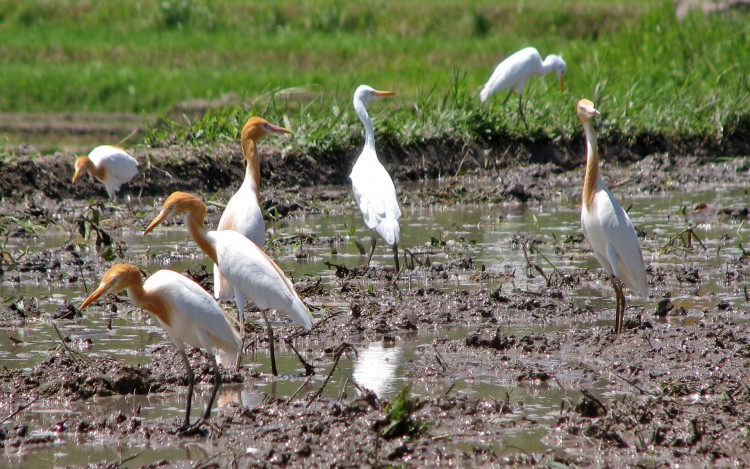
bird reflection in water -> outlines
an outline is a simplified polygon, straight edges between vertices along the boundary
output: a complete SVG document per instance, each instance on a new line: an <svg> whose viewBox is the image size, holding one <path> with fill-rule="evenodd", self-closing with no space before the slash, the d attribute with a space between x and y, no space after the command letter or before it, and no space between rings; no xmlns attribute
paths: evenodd
<svg viewBox="0 0 750 469"><path fill-rule="evenodd" d="M396 372L401 361L402 348L391 344L375 343L371 343L368 347L362 350L358 350L358 358L355 364L353 374L353 379L357 384L374 392L380 399L394 393L397 376Z"/></svg>

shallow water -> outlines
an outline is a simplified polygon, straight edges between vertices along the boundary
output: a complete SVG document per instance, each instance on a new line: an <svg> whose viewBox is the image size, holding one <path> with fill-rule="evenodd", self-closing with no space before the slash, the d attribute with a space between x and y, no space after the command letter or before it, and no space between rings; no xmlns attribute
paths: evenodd
<svg viewBox="0 0 750 469"><path fill-rule="evenodd" d="M484 289L495 283L535 292L546 288L541 275L529 276L523 250L511 240L519 233L545 242L529 257L546 271L600 268L589 252L582 251L582 244L564 244L565 237L580 235L579 213L575 201L564 196L544 203L447 206L404 210L401 245L434 263L468 256L491 272L510 275L481 282ZM625 205L635 225L649 234L641 242L646 263L652 270L675 265L701 268L700 284L657 285L649 300L631 300L631 304L643 306L648 315L665 292L671 293L674 304L690 311L688 318L666 318L670 321L724 320L745 303L744 291L719 270L704 268L721 266L741 255L740 243L748 241L748 226L716 213L719 207L747 207L746 187L630 198ZM353 266L366 260L355 246L355 239L369 249L369 236L352 204L344 204L340 212L298 218L270 224L272 242L303 234L335 239L332 243L301 244L275 243L270 255L293 277L314 276L329 285L336 283L334 271L324 265L325 261ZM470 329L456 328L400 336L395 343L383 342L381 337L357 338L358 359L351 353L342 359L324 394L332 398L356 392L347 379L373 390L387 400L408 383L418 395L442 394L448 389L428 389L420 385L419 380L405 376L404 368L438 338L463 340ZM106 354L128 363L149 363L148 348L165 340L164 332L143 312L124 303L116 315L91 306L81 321L56 321L61 334L72 337L72 347L90 354ZM78 464L138 456L128 464L139 465L163 459L181 460L193 456L191 448L105 448L91 440L73 441L68 435L54 444L19 454L6 450L1 464L39 466ZM164 266L180 271L208 263L181 226L161 228L145 238L140 227L111 233L127 245L127 259L155 270ZM580 394L554 385L518 389L515 383L498 382L493 376L472 375L470 380L458 380L449 391L504 399L507 392L518 413L553 424L563 398L575 401ZM130 414L138 405L147 417L182 415L184 393L119 397L67 404L64 409L32 408L23 418L38 421L40 429L84 409L92 417L116 407ZM61 342L49 319L35 319L0 329L0 365L11 369L34 366ZM218 405L233 401L252 408L266 395L289 398L304 382L302 367L288 348L279 346L276 355L283 374L277 380L266 379L223 388ZM48 297L50 312L67 300L78 304L98 283L107 263L97 277L72 285L59 285L38 274L35 281L17 285L4 281L0 293L6 303L25 297ZM567 294L577 303L588 304L601 311L600 322L613 323L614 301L610 284L602 277ZM506 451L543 452L545 432L509 432L504 441L495 443ZM9 240L4 248L13 256L29 245L32 251L60 247L68 241L68 234L54 231L30 240ZM663 249L669 240L688 227L694 227L702 246L693 239L693 249ZM456 275L429 283L439 288L477 288L477 283L468 276ZM245 357L245 364L257 363L257 370L266 373L271 369L264 349ZM427 282L418 272L404 271L400 281L406 288L422 286ZM379 245L372 260L377 266L393 265L391 250ZM332 362L303 388L303 393L320 387ZM719 300L733 305L721 318L711 317ZM588 383L590 388L607 395L607 383ZM180 254L156 265L161 253L176 251ZM203 403L209 387L199 387L196 402ZM564 255L555 254L555 245L565 247ZM549 327L587 327L568 323ZM144 223L155 215L155 211L146 213ZM693 210L706 203L708 210ZM348 305L327 305L345 309Z"/></svg>

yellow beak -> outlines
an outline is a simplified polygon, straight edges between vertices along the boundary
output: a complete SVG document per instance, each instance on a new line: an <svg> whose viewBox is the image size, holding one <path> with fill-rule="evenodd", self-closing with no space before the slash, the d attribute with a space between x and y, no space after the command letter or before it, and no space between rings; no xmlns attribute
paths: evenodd
<svg viewBox="0 0 750 469"><path fill-rule="evenodd" d="M148 234L150 232L157 226L167 218L168 214L168 212L164 210L162 210L153 220L144 231L144 234Z"/></svg>
<svg viewBox="0 0 750 469"><path fill-rule="evenodd" d="M88 297L84 300L79 309L83 310L85 308L90 304L109 291L110 285L106 284L100 284L100 286Z"/></svg>

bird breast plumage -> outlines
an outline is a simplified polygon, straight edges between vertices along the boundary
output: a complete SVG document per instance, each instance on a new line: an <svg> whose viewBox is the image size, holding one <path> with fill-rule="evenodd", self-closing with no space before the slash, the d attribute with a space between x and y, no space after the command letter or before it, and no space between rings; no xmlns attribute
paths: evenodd
<svg viewBox="0 0 750 469"><path fill-rule="evenodd" d="M238 289L261 309L271 308L285 312L293 320L307 329L312 328L312 318L309 312L297 295L290 281L261 248L238 232L230 230L224 231L209 231L208 235L215 247L219 268L221 272L227 280L234 288Z"/></svg>
<svg viewBox="0 0 750 469"><path fill-rule="evenodd" d="M239 336L229 323L220 307L210 294L193 281L178 273L170 270L160 270L149 277L144 283L144 290L149 294L157 294L161 296L169 307L169 313L171 320L171 324L160 323L172 340L183 342L195 347L210 349L212 342L218 347L230 354L236 354L241 346L241 341ZM213 337L214 341L206 340Z"/></svg>
<svg viewBox="0 0 750 469"><path fill-rule="evenodd" d="M613 275L621 280L634 292L644 298L648 296L648 285L645 277L642 254L635 229L629 217L620 204L606 187L599 187L594 196L592 207L584 207L581 213L581 223L583 227L585 236L591 246L596 258L608 274Z"/></svg>
<svg viewBox="0 0 750 469"><path fill-rule="evenodd" d="M354 167L350 176L355 200L364 218L366 225L371 229L376 229L387 220L391 226L394 222L398 227L398 221L401 215L395 187L391 178L376 156L367 155L363 152ZM388 241L387 236L383 236L388 244L393 244L394 240ZM398 242L398 233L394 242Z"/></svg>

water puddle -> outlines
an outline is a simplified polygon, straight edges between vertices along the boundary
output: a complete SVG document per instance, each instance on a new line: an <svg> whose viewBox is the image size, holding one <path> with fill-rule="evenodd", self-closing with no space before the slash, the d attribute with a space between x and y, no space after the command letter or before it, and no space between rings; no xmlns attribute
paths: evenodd
<svg viewBox="0 0 750 469"><path fill-rule="evenodd" d="M542 241L530 257L547 270L599 269L591 254L580 250L582 245L565 241L580 234L579 211L574 202L564 197L542 203L436 207L405 210L402 226L402 244L422 259L435 263L470 257L487 271L505 275L482 281L481 288L504 284L532 292L545 289L543 277L525 275L527 265L523 250L512 240L519 234ZM631 198L629 214L637 226L649 234L642 242L646 262L654 273L665 267L682 266L700 271L700 283L658 284L650 300L642 302L650 312L664 292L671 292L673 303L691 312L688 317L666 319L687 324L716 319L705 316L721 301L728 305L726 314L745 306L744 291L719 268L742 255L740 242L747 244L747 226L702 207L746 207L746 188L738 188ZM420 379L406 375L407 367L437 339L464 339L471 328L454 328L397 337L397 342L383 341L382 337L358 338L353 342L359 353L344 355L323 395L332 398L357 393L350 381L374 391L383 399L391 398L406 384L419 396L449 392L512 400L516 413L554 425L563 400L576 401L581 394L555 385L519 388L516 383L500 383L492 376L456 377L450 388L430 389L420 385ZM365 261L355 243L369 236L352 206L347 205L338 213L302 217L273 224L271 256L293 277L316 276L328 287L337 283L334 269L323 264L327 261L351 267ZM62 335L70 335L70 347L91 354L107 355L126 363L150 363L144 351L166 340L162 331L145 313L124 302L115 313L91 307L80 321L54 321ZM196 456L194 447L149 448L103 447L85 437L80 441L64 438L32 451L4 452L0 465L40 467L123 459L138 455L127 464L139 465L161 460L181 460ZM180 225L157 230L145 238L140 227L113 232L127 247L127 258L152 270L165 266L181 272L207 262ZM218 406L234 402L249 407L257 406L266 395L283 398L320 388L332 361L305 385L303 370L291 350L280 345L277 358L282 377L222 387ZM142 416L181 416L184 408L183 392L171 394L117 397L68 404L64 409L34 408L23 417L45 428L79 411L93 416L119 407L128 416L138 407ZM61 344L51 319L30 319L21 324L7 324L0 328L0 365L8 369L31 368ZM3 280L0 295L6 304L30 297L49 299L46 307L51 314L67 300L77 304L97 285L101 275L63 286L41 272L34 281L17 284ZM615 306L610 284L601 276L601 281L581 286L567 295L576 303L611 312ZM544 431L508 432L503 441L491 443L503 451L539 452L546 450ZM419 272L406 271L400 279L406 288L427 287L477 289L477 282L468 276L449 275L439 280L421 278ZM14 256L26 248L35 251L62 247L70 235L54 231L29 240L10 239L4 249ZM266 373L271 369L264 349L245 357L245 364L257 363L257 370ZM380 246L372 259L377 266L393 265L391 251ZM688 228L694 228L691 249L679 233ZM606 395L608 382L593 382L587 386ZM200 385L195 402L204 403L209 387ZM293 241L310 235L331 241L309 243ZM329 309L346 309L348 305L328 304ZM589 327L569 322L560 327ZM525 334L526 330L509 330L507 334ZM562 257L555 252L562 245L566 251ZM609 313L601 321L612 322ZM156 210L144 216L144 223ZM672 249L667 242L674 238Z"/></svg>

